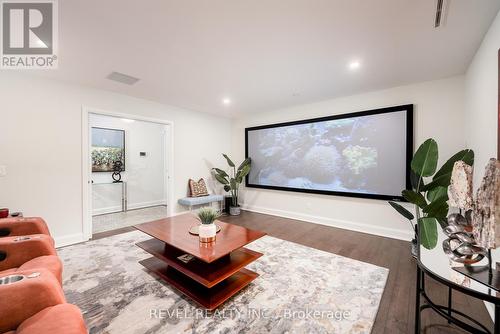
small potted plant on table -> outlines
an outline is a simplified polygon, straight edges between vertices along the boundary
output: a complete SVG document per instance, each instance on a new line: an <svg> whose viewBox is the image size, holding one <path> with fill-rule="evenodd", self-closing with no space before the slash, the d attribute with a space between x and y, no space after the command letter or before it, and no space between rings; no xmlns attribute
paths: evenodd
<svg viewBox="0 0 500 334"><path fill-rule="evenodd" d="M236 166L230 158L225 154L223 155L228 164L232 169L231 176L223 170L218 168L214 168L215 173L215 177L220 183L224 185L224 190L231 193L231 200L230 215L236 216L240 214L240 207L238 201L239 189L240 185L243 181L250 171L251 167L251 159L249 158L245 159L239 166L237 169Z"/></svg>
<svg viewBox="0 0 500 334"><path fill-rule="evenodd" d="M200 242L206 243L215 241L217 231L217 227L214 222L220 215L215 209L206 207L207 208L201 208L198 212L197 216L201 223L198 228Z"/></svg>

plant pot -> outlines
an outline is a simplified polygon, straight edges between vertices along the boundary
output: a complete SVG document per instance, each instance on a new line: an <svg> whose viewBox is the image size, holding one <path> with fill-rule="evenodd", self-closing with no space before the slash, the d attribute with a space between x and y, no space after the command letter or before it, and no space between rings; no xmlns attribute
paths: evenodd
<svg viewBox="0 0 500 334"><path fill-rule="evenodd" d="M215 241L216 237L217 229L216 225L213 223L209 224L200 224L198 228L199 234L199 238L200 242L206 243Z"/></svg>
<svg viewBox="0 0 500 334"><path fill-rule="evenodd" d="M240 207L238 206L230 206L230 215L232 216L236 216L240 215L241 211Z"/></svg>
<svg viewBox="0 0 500 334"><path fill-rule="evenodd" d="M224 196L224 213L229 214L230 214L230 209L232 201L232 198L233 197L225 195L227 196Z"/></svg>

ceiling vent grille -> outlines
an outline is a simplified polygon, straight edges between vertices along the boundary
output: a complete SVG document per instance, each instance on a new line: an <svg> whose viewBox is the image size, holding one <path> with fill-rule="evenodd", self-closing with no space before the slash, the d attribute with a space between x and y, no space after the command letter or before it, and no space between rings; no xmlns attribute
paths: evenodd
<svg viewBox="0 0 500 334"><path fill-rule="evenodd" d="M124 84L128 85L132 85L139 81L140 79L118 72L111 72L107 77L107 79L118 82Z"/></svg>
<svg viewBox="0 0 500 334"><path fill-rule="evenodd" d="M442 27L445 23L446 18L446 14L448 10L449 1L445 0L437 0L436 5L436 10L434 23L434 27L437 28Z"/></svg>

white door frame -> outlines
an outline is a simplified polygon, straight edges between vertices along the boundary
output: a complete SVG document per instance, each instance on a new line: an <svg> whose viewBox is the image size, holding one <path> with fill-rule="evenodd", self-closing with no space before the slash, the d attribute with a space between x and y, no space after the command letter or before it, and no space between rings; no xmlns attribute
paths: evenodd
<svg viewBox="0 0 500 334"><path fill-rule="evenodd" d="M167 142L166 149L167 169L166 173L165 184L167 191L167 215L170 216L173 214L174 184L173 186L174 172L173 156L174 154L174 123L168 120L151 118L137 115L109 111L82 105L82 210L83 224L82 229L84 240L89 240L92 236L92 191L90 190L91 184L91 161L89 148L91 144L90 128L89 119L90 114L98 114L102 115L163 124L169 126L168 136L165 137Z"/></svg>

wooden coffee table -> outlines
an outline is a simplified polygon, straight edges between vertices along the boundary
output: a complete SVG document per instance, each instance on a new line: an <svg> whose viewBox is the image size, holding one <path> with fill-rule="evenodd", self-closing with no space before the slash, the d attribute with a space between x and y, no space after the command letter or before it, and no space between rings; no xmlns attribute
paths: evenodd
<svg viewBox="0 0 500 334"><path fill-rule="evenodd" d="M259 275L253 271L243 268L264 254L242 247L249 243L266 235L266 233L219 221L215 223L222 227L214 243L200 243L198 236L189 234L189 229L200 223L191 213L141 224L133 227L153 237L153 239L137 243L137 245L154 256L138 262L209 311L215 309L246 286ZM188 261L184 260L186 256L193 258Z"/></svg>

